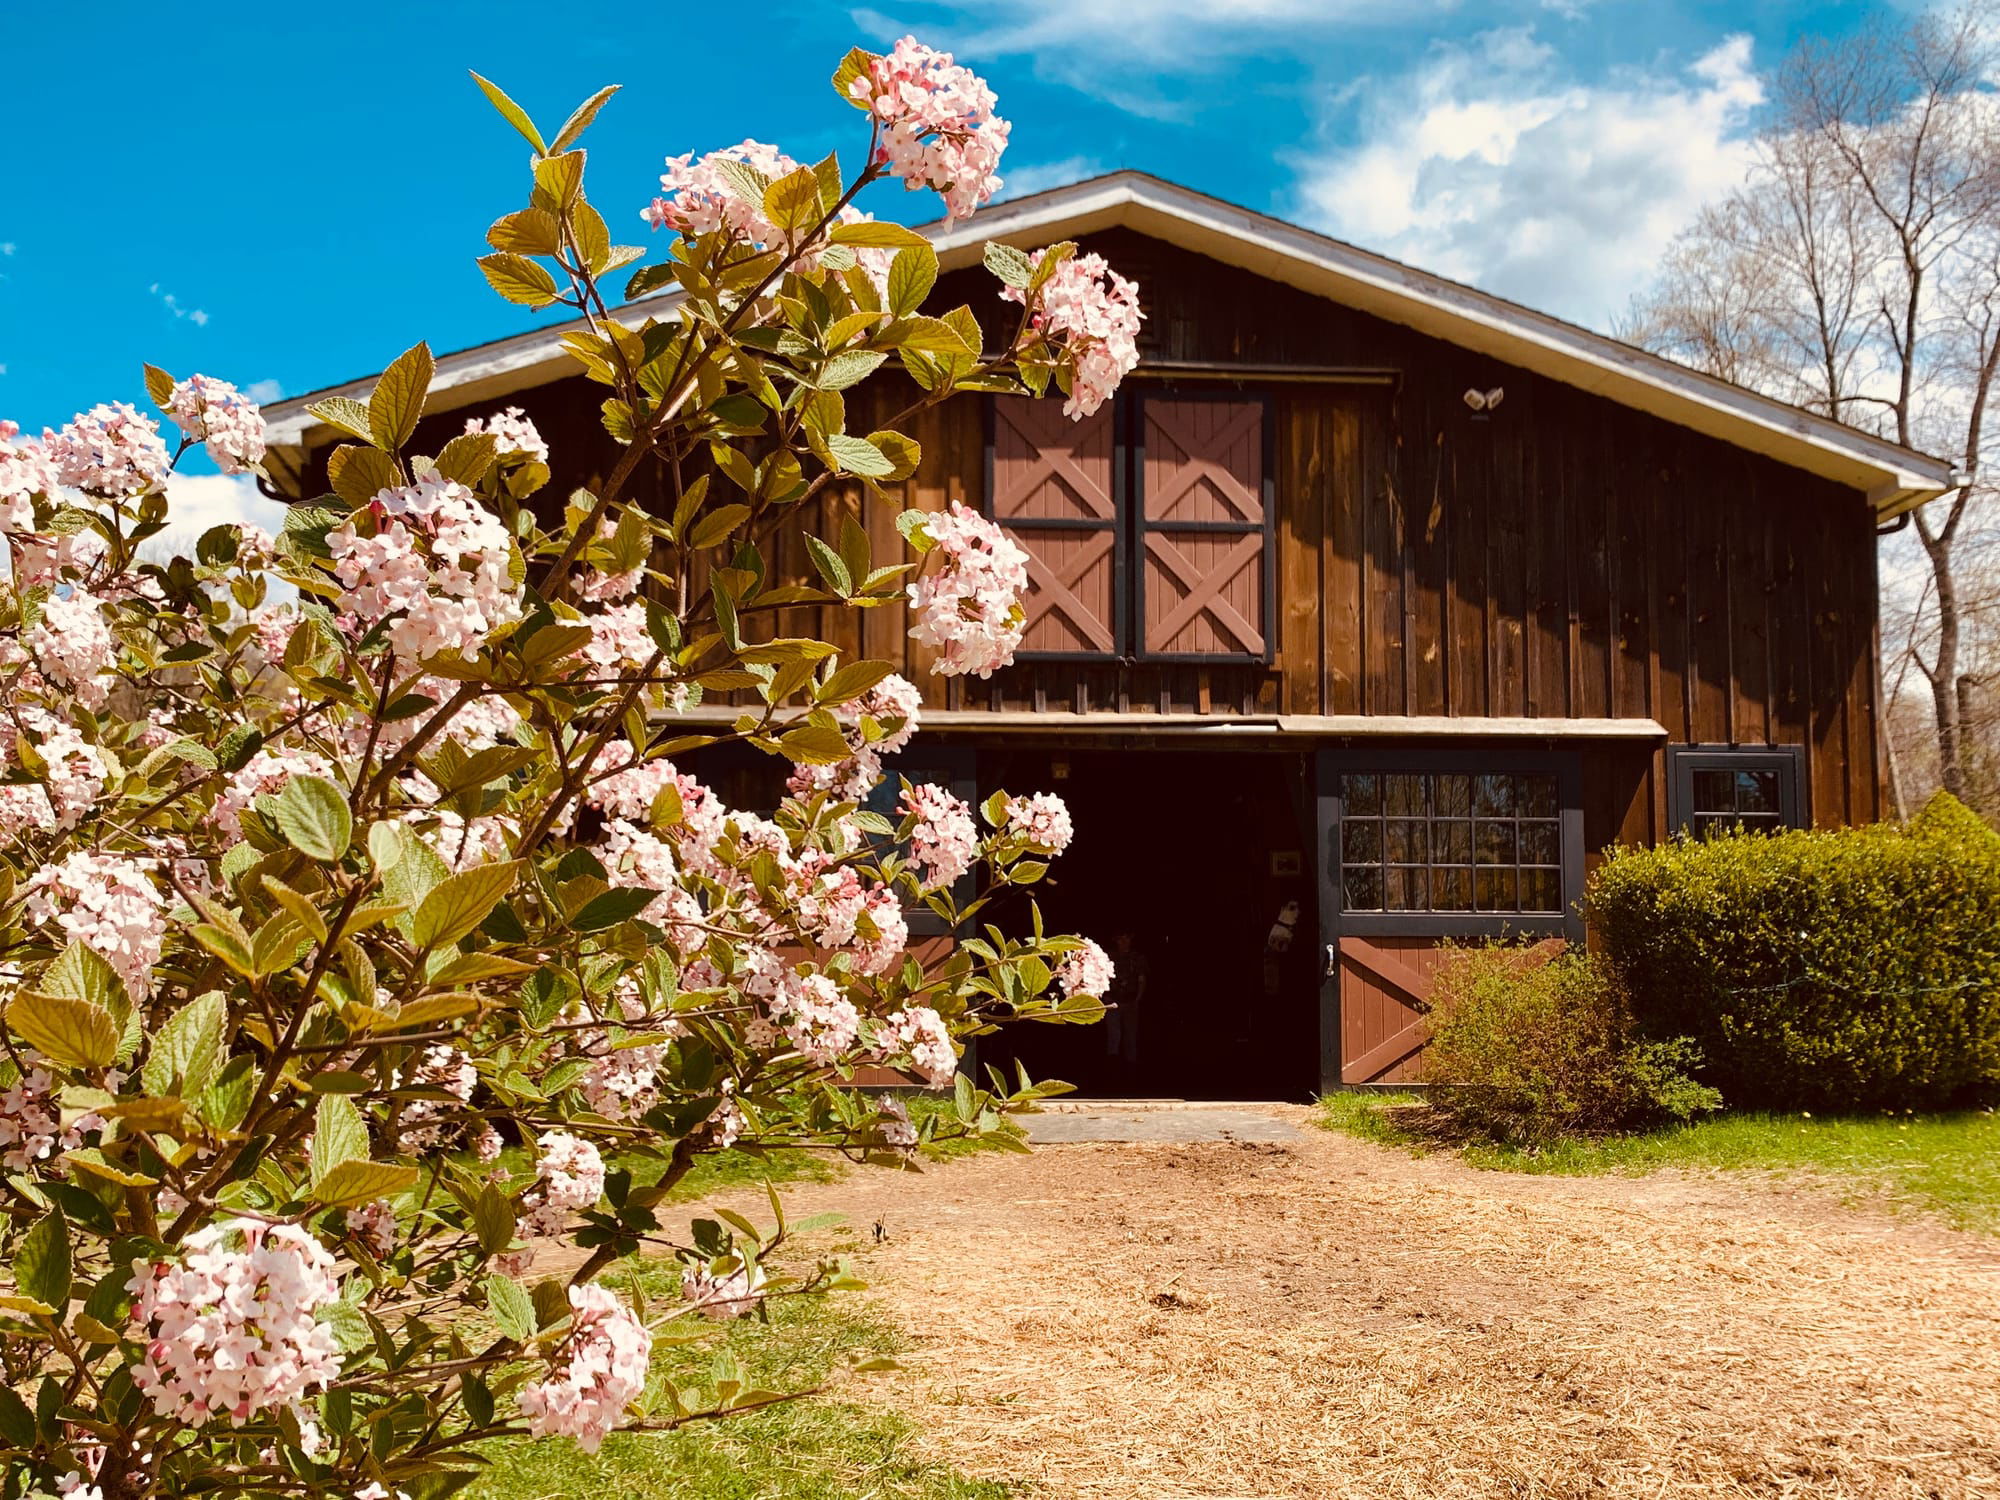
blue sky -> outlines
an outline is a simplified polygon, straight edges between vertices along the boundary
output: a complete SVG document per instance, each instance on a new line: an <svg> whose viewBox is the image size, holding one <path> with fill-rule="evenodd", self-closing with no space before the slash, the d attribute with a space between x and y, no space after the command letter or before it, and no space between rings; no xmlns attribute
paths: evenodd
<svg viewBox="0 0 2000 1500"><path fill-rule="evenodd" d="M474 267L485 226L524 196L527 153L466 79L469 66L503 83L550 127L600 83L626 85L590 134L592 199L634 238L664 155L760 137L802 158L859 149L855 116L824 81L849 44L879 45L906 31L950 47L991 81L1015 127L1005 168L1017 191L1129 164L1600 326L1625 303L1675 227L1738 175L1763 76L1799 36L1849 31L1876 7L1830 0L994 0L977 8L924 2L567 8L489 0L354 7L269 6L175 13L108 0L90 8L87 39L63 7L19 8L1 33L12 63L0 110L13 178L0 206L0 414L36 428L102 398L142 401L141 360L293 395L369 371L421 336L443 351L525 329L536 316L498 301ZM886 217L930 218L935 200L884 188L869 206Z"/></svg>

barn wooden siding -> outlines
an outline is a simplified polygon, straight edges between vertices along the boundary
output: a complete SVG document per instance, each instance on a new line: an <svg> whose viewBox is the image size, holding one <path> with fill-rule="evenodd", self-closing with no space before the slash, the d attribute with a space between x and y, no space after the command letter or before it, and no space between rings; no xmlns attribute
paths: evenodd
<svg viewBox="0 0 2000 1500"><path fill-rule="evenodd" d="M899 661L933 706L1035 712L1083 711L1654 718L1676 743L1802 744L1814 822L1862 822L1881 815L1873 516L1862 495L1581 391L1126 230L1086 242L1139 281L1147 313L1135 393L1195 390L1268 399L1275 527L1271 661L1025 661L985 681L931 677L899 603L862 613L792 610L780 629L816 631L844 648ZM920 473L894 490L901 505L987 504L991 402L967 395L902 422L925 450ZM1659 838L1668 831L1661 752L1607 745L1583 752L1588 846ZM607 471L616 454L596 423L603 389L576 377L490 403L524 405L556 451L552 503ZM849 515L866 527L879 560L901 554L891 506L867 506L853 489L816 500L805 524L832 538ZM1008 318L987 272L971 269L941 278L937 306L966 301L996 337ZM884 375L848 395L851 427L877 426L916 394L901 377ZM1077 568L1077 593L1101 610L1110 579L1096 561ZM463 426L464 410L426 420L416 442L437 445ZM1038 620L1030 645L1076 643L1074 621ZM1484 418L1466 407L1463 392L1501 388L1505 401ZM1048 497L1014 493L1012 521L1029 527ZM776 560L783 576L813 576L799 544ZM1079 529L1064 546L1087 551L1092 533ZM1053 402L1027 424L1054 427ZM1311 378L1273 379L1285 367Z"/></svg>

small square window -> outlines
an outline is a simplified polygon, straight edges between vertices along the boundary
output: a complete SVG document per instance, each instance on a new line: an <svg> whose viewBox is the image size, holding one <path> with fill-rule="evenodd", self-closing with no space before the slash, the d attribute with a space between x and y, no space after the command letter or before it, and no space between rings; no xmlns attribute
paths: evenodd
<svg viewBox="0 0 2000 1500"><path fill-rule="evenodd" d="M1740 828L1754 832L1773 832L1806 825L1802 748L1794 747L1673 746L1668 750L1669 810L1672 827L1698 838L1708 838Z"/></svg>

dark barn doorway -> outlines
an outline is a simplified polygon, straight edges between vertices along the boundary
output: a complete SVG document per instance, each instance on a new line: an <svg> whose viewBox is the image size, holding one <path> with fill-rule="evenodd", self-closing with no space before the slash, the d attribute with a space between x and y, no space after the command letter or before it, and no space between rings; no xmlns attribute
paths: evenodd
<svg viewBox="0 0 2000 1500"><path fill-rule="evenodd" d="M980 793L1055 791L1072 810L1076 840L1034 890L1048 930L1092 936L1110 950L1123 932L1144 960L1147 988L1133 1008L1138 1014L1136 1055L1130 1062L1110 1050L1109 1023L1087 1026L1013 1025L979 1041L979 1060L1010 1067L1018 1058L1035 1078L1060 1077L1089 1097L1173 1097L1193 1099L1306 1099L1318 1088L1318 934L1313 872L1310 772L1304 755L1149 748L1142 750L1042 750L980 747L976 764ZM1273 952L1272 928L1290 903L1296 913L1286 951ZM1003 908L1002 927L1014 925L1016 896Z"/></svg>

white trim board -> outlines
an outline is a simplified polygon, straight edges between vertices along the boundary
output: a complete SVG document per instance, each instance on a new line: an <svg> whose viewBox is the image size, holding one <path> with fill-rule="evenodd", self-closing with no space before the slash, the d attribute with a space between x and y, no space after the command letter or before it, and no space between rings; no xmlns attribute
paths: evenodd
<svg viewBox="0 0 2000 1500"><path fill-rule="evenodd" d="M1031 246L1122 226L1552 378L1861 491L1885 520L1954 488L1953 465L1661 358L1637 347L1285 222L1244 209L1142 173L1123 171L987 208L967 222L924 226L947 269L974 263L989 239ZM431 407L444 411L502 396L579 370L560 348L561 335L583 325L572 319L440 358ZM275 404L268 410L280 470L295 474L307 434L317 426L303 406L329 395L362 395L373 385L371 377ZM674 298L664 296L621 307L614 315L629 326L673 314Z"/></svg>
<svg viewBox="0 0 2000 1500"><path fill-rule="evenodd" d="M1312 739L1404 737L1408 738L1578 740L1660 742L1667 738L1665 726L1651 719L1361 715L1291 715L1239 716L1178 713L1056 712L924 709L919 716L920 732L980 732L1010 736L1083 735L1087 736L1160 735L1205 739L1263 738ZM695 731L732 726L743 711L719 707L660 717L660 724L685 723Z"/></svg>

